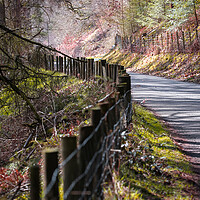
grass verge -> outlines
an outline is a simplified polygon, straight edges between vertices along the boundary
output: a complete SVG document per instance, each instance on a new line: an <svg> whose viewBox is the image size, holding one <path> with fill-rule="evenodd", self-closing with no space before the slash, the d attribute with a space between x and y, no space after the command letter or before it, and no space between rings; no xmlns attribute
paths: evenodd
<svg viewBox="0 0 200 200"><path fill-rule="evenodd" d="M200 83L200 52L187 54L183 53L176 53L144 54L125 52L116 49L111 51L102 58L105 59L110 63L123 65L130 71L138 73L142 73L164 77L184 81L188 81L198 83Z"/></svg>
<svg viewBox="0 0 200 200"><path fill-rule="evenodd" d="M194 191L194 184L190 179L192 176L189 163L186 158L175 145L169 135L169 133L164 124L160 121L149 111L143 107L135 103L134 108L133 122L128 133L122 136L122 145L121 164L118 171L114 174L112 187L110 187L106 190L105 195L106 199L173 199L194 199L194 195L189 191Z"/></svg>

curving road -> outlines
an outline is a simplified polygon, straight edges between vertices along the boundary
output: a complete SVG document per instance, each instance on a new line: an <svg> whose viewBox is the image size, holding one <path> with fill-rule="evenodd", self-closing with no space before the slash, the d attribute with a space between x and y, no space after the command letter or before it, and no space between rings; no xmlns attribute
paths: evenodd
<svg viewBox="0 0 200 200"><path fill-rule="evenodd" d="M190 161L194 168L195 172L200 173L200 84L189 83L152 76L145 75L132 73L129 73L131 76L132 96L133 100L144 103L144 105L153 110L163 119L175 130L172 135L176 141L183 150L189 157Z"/></svg>

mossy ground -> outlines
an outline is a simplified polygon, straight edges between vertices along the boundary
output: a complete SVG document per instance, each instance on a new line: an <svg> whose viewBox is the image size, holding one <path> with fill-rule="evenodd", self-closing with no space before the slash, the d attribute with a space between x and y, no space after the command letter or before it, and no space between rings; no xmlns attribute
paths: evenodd
<svg viewBox="0 0 200 200"><path fill-rule="evenodd" d="M175 145L170 137L169 133L164 124L155 117L154 114L137 104L135 104L134 109L133 122L128 133L122 136L122 151L120 165L118 172L115 173L112 186L105 193L106 199L181 199L179 200L187 199L194 199L194 195L188 191L194 191L194 185L190 178L192 174L189 163L186 158Z"/></svg>

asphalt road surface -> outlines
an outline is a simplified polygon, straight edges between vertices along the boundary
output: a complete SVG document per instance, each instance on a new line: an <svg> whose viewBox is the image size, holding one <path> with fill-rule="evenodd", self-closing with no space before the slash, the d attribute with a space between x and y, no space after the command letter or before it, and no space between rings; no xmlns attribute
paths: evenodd
<svg viewBox="0 0 200 200"><path fill-rule="evenodd" d="M200 84L189 83L172 80L158 77L139 74L129 73L131 76L132 96L133 100L142 103L149 108L156 112L156 114L166 121L170 126L170 127L174 129L174 134L172 131L172 135L178 144L189 158L191 163L193 166L196 173L200 174Z"/></svg>

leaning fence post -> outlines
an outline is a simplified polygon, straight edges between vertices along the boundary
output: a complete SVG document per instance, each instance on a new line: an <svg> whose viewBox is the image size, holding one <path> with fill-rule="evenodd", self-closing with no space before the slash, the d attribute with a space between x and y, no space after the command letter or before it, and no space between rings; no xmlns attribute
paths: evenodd
<svg viewBox="0 0 200 200"><path fill-rule="evenodd" d="M38 165L34 165L36 166L32 166L30 169L30 183L31 187L30 192L30 199L33 200L40 200L40 191L41 193L40 186L40 170Z"/></svg>
<svg viewBox="0 0 200 200"><path fill-rule="evenodd" d="M76 178L78 174L77 173L78 169L77 164L77 157L76 155L71 158L67 163L65 163L65 159L74 151L76 150L77 146L77 137L63 137L61 140L61 153L62 159L64 163L63 168L63 183L64 195L64 199L71 200L77 199L78 198L77 193L77 183L75 186L71 191L68 191L69 188L71 184ZM68 197L65 196L67 191L69 193Z"/></svg>
<svg viewBox="0 0 200 200"><path fill-rule="evenodd" d="M55 170L58 169L58 151L55 149L48 149L43 151L44 163L44 185L46 190L47 188L47 187L50 183ZM56 181L55 183L50 190L45 196L45 199L47 200L51 200L53 199L58 200L59 198L58 181L58 176L56 177Z"/></svg>

